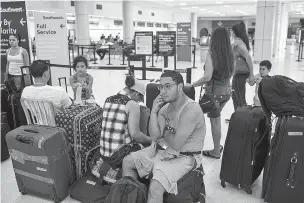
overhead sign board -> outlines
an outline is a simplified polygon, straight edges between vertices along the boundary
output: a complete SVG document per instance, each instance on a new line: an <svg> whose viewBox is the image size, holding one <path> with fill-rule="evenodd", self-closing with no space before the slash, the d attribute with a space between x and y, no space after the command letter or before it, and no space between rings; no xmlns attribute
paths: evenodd
<svg viewBox="0 0 304 203"><path fill-rule="evenodd" d="M135 32L135 55L152 55L153 45L153 32Z"/></svg>
<svg viewBox="0 0 304 203"><path fill-rule="evenodd" d="M185 22L187 23L177 23L177 61L190 61L191 63L191 23L189 22Z"/></svg>
<svg viewBox="0 0 304 203"><path fill-rule="evenodd" d="M174 56L176 48L176 32L174 31L158 31L157 34L157 41L158 53L159 53L164 56Z"/></svg>
<svg viewBox="0 0 304 203"><path fill-rule="evenodd" d="M0 10L1 14L1 26L0 30L1 34L1 80L3 84L3 77L5 72L7 60L6 57L6 51L9 47L10 49L9 40L9 35L12 34L19 34L21 38L21 40L19 46L25 49L26 49L30 56L30 48L28 34L28 27L25 1L12 1L8 2L1 2L1 6Z"/></svg>
<svg viewBox="0 0 304 203"><path fill-rule="evenodd" d="M35 12L34 15L36 44L36 48L37 58L43 60L49 60L51 64L69 65L69 58L68 41L66 24L67 22L65 13L55 13ZM57 86L59 77L69 77L70 75L69 68L63 68L51 66L52 76L52 84Z"/></svg>

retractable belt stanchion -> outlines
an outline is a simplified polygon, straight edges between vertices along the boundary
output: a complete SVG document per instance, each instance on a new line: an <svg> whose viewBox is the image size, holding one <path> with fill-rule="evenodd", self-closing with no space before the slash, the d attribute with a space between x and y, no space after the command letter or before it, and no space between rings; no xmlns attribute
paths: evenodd
<svg viewBox="0 0 304 203"><path fill-rule="evenodd" d="M301 62L301 58L302 60L301 56L301 52L304 52L302 51L301 51L303 47L302 48L302 43L300 40L298 51L299 49L298 54L298 59L295 61Z"/></svg>
<svg viewBox="0 0 304 203"><path fill-rule="evenodd" d="M154 65L154 53L152 51L152 58L151 56L152 60L152 66L149 67L157 67L155 66Z"/></svg>
<svg viewBox="0 0 304 203"><path fill-rule="evenodd" d="M77 51L79 57L80 54L79 45L75 45L77 46Z"/></svg>
<svg viewBox="0 0 304 203"><path fill-rule="evenodd" d="M177 60L177 55L176 57L177 52L176 49L176 45L174 48L174 70L176 70Z"/></svg>
<svg viewBox="0 0 304 203"><path fill-rule="evenodd" d="M193 67L191 68L198 68L196 67L195 67L196 53L196 45L190 45L193 46L193 50L194 48L193 52L192 52L194 57L193 58Z"/></svg>
<svg viewBox="0 0 304 203"><path fill-rule="evenodd" d="M144 56L146 55L142 56L142 79L145 80L146 80L146 56Z"/></svg>
<svg viewBox="0 0 304 203"><path fill-rule="evenodd" d="M97 64L97 63L96 60L97 62L96 57L96 44L93 44L93 56L94 60L93 64Z"/></svg>
<svg viewBox="0 0 304 203"><path fill-rule="evenodd" d="M124 46L124 42L122 45L122 53L123 63L119 65L126 65L125 62L125 57L124 52L125 54Z"/></svg>
<svg viewBox="0 0 304 203"><path fill-rule="evenodd" d="M106 65L114 65L110 63L112 62L110 60L112 59L110 59L111 45L107 45L109 46L109 52L108 50L109 55L108 53L109 59L109 63Z"/></svg>
<svg viewBox="0 0 304 203"><path fill-rule="evenodd" d="M164 68L168 68L168 56L163 56L164 58Z"/></svg>
<svg viewBox="0 0 304 203"><path fill-rule="evenodd" d="M302 42L301 45L302 43L301 50L301 59L303 59L303 52L304 44L302 40Z"/></svg>
<svg viewBox="0 0 304 203"><path fill-rule="evenodd" d="M84 48L85 47L81 46L81 54L83 57L84 53L83 55Z"/></svg>

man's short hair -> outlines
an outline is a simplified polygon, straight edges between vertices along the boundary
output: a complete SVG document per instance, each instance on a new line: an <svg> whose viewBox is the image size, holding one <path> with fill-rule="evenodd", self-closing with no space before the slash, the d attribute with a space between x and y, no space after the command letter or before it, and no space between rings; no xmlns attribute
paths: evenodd
<svg viewBox="0 0 304 203"><path fill-rule="evenodd" d="M165 71L161 76L161 78L164 77L171 77L172 79L177 85L181 83L184 85L184 81L182 76L179 72L172 70L167 70L169 71Z"/></svg>
<svg viewBox="0 0 304 203"><path fill-rule="evenodd" d="M266 66L268 70L271 70L272 66L271 62L268 60L264 60L260 62L260 66Z"/></svg>
<svg viewBox="0 0 304 203"><path fill-rule="evenodd" d="M48 66L46 62L42 60L35 60L37 61L33 61L33 62L30 66L30 71L33 77L35 78L42 77L45 71L46 72L48 70Z"/></svg>

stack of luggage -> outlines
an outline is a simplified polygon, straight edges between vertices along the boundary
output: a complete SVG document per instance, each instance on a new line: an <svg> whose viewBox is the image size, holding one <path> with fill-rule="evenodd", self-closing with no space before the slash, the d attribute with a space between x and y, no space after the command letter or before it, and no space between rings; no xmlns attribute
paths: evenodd
<svg viewBox="0 0 304 203"><path fill-rule="evenodd" d="M304 147L304 83L297 82L285 76L275 76L270 78L266 78L262 80L259 86L259 99L269 121L274 121L272 127L273 125L269 151L266 164L264 169L263 182L263 188L262 195L265 201L271 203L284 203L288 202L297 203L302 203L304 199ZM272 119L271 114L275 114L276 118Z"/></svg>
<svg viewBox="0 0 304 203"><path fill-rule="evenodd" d="M304 152L304 83L299 83L291 79L284 76L274 76L269 78L264 78L259 85L259 97L262 107L256 107L246 106L238 108L231 117L223 154L220 176L222 186L226 188L226 182L245 189L248 194L252 194L251 185L258 177L264 168L263 178L262 196L267 203L285 203L289 202L298 203L302 203L304 199L304 195L303 191L304 185L304 160L303 156Z"/></svg>

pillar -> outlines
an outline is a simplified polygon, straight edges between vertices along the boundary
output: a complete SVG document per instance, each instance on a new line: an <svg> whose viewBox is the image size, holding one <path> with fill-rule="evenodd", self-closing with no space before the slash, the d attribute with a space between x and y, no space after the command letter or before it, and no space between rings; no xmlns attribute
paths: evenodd
<svg viewBox="0 0 304 203"><path fill-rule="evenodd" d="M77 44L82 45L86 45L90 44L89 25L89 15L91 8L91 3L87 1L75 1L75 6L76 24L76 36Z"/></svg>
<svg viewBox="0 0 304 203"><path fill-rule="evenodd" d="M197 17L196 13L191 13L191 39L193 38L197 38Z"/></svg>
<svg viewBox="0 0 304 203"><path fill-rule="evenodd" d="M128 1L124 0L122 3L123 9L122 7L123 13L123 41L129 44L131 44L134 37L133 28L133 12L134 8L133 3L132 1Z"/></svg>
<svg viewBox="0 0 304 203"><path fill-rule="evenodd" d="M263 60L271 60L272 58L272 47L274 32L274 26L276 6L276 2L268 1L258 1L257 5L256 26L255 39L254 60L257 63Z"/></svg>
<svg viewBox="0 0 304 203"><path fill-rule="evenodd" d="M279 42L280 36L281 20L281 5L282 5L281 1L277 1L279 2L276 2L276 7L275 24L275 28L274 37L272 53L273 53L272 56L275 57L279 50Z"/></svg>
<svg viewBox="0 0 304 203"><path fill-rule="evenodd" d="M281 53L285 51L287 39L288 25L288 14L287 5L286 3L282 3L281 8L281 21L280 34L279 46L279 50Z"/></svg>

